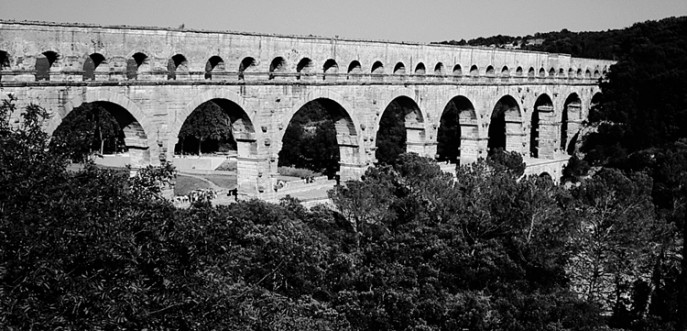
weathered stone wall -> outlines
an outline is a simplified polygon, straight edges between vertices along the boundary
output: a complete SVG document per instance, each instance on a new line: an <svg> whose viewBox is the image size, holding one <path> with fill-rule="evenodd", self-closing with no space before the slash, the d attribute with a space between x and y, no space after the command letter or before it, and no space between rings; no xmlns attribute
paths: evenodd
<svg viewBox="0 0 687 331"><path fill-rule="evenodd" d="M520 152L528 159L530 155L532 116L537 99L547 96L551 101L550 107L539 108L538 159L529 161L562 159L565 153L560 146L570 142L588 112L592 98L598 91L598 78L612 63L608 61L572 58L566 55L477 48L330 39L154 29L114 28L0 22L0 50L9 54L9 66L1 69L0 92L14 93L22 103L34 102L42 105L54 114L46 129L51 133L73 108L85 102L102 102L118 105L136 120L127 130L126 144L132 152L131 161L138 165L157 162L161 158L172 160L178 133L186 118L202 103L215 99L226 100L238 106L232 125L239 149L237 163L240 190L243 194L269 197L271 177L275 174L284 133L292 117L304 104L317 99L333 100L344 110L337 123L337 139L341 153L341 175L343 179L357 178L375 161L376 135L383 112L396 98L408 98L415 104L415 112L406 119L408 150L431 157L437 153L437 132L445 106L455 97L464 96L475 110L461 117L462 136L461 156L463 162L486 156L489 124L496 103L506 95L513 98L518 107L506 115L506 149ZM50 81L35 81L35 59L48 49L59 54L58 59L50 68ZM106 58L95 70L94 80L83 81L83 64L95 52ZM139 66L136 79L126 79L127 60L140 51L149 57ZM175 72L176 80L169 80L169 58L182 53L187 63ZM215 70L206 76L206 64L212 56L221 56L226 71ZM269 72L270 63L277 57L284 57L286 70ZM240 73L240 64L248 56L254 58L255 66ZM546 166L552 176L557 176L563 163L556 161ZM371 65L378 60L384 64L384 74L371 74ZM349 63L359 61L363 70L357 74L348 72ZM297 65L306 57L311 60L310 68L305 64L299 75ZM400 61L405 68L405 74L391 73ZM478 73L468 76L471 66L478 66ZM453 75L455 65L461 66L461 75ZM328 60L335 60L339 67L335 71ZM526 75L531 69L537 73L533 78Z"/></svg>

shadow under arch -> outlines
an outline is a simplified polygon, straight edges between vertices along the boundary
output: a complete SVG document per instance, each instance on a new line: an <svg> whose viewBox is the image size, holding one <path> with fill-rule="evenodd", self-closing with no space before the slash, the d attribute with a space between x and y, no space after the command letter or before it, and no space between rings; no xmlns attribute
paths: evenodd
<svg viewBox="0 0 687 331"><path fill-rule="evenodd" d="M426 140L425 116L414 99L401 91L397 91L392 96L391 100L381 104L386 106L379 115L376 127L377 129L375 136L376 144L375 156L380 163L393 163L400 153L412 152L422 156L426 156L425 148Z"/></svg>
<svg viewBox="0 0 687 331"><path fill-rule="evenodd" d="M523 118L521 110L522 108L516 99L510 95L505 95L498 100L493 109L490 119L488 134L488 154L491 155L501 149L508 151L522 152L524 137L522 119Z"/></svg>
<svg viewBox="0 0 687 331"><path fill-rule="evenodd" d="M296 166L322 172L331 177L338 173L343 180L358 179L364 170L361 160L359 136L356 123L346 107L334 98L319 95L310 97L294 106L289 116L285 117L288 121L279 135L281 146L278 157L280 166ZM330 144L338 146L333 149Z"/></svg>
<svg viewBox="0 0 687 331"><path fill-rule="evenodd" d="M479 127L478 120L473 103L465 96L460 95L454 97L447 103L442 112L437 132L437 160L453 163L464 163L476 160L478 156L478 147Z"/></svg>
<svg viewBox="0 0 687 331"><path fill-rule="evenodd" d="M152 129L148 121L144 122L140 120L142 116L139 109L131 101L127 102L114 97L106 98L90 97L92 98L85 98L76 108L72 102L65 104L65 109L70 109L62 116L53 116L57 119L52 120L46 130L47 133L52 136L57 132L59 128L72 113L77 108L87 105L100 108L106 111L114 118L122 132L124 146L129 155L129 160L122 164L130 164L134 167L141 167L153 163L151 159L151 152L149 140L149 134Z"/></svg>
<svg viewBox="0 0 687 331"><path fill-rule="evenodd" d="M281 130L277 138L282 143L289 124L300 110L308 104L314 101L323 102L330 108L329 113L335 123L337 145L339 145L339 173L341 181L359 179L367 168L362 156L363 147L362 140L363 131L368 130L351 111L355 108L339 94L331 91L321 90L312 90L307 95L307 97L294 104L289 111L284 116L284 121L279 124L285 130Z"/></svg>

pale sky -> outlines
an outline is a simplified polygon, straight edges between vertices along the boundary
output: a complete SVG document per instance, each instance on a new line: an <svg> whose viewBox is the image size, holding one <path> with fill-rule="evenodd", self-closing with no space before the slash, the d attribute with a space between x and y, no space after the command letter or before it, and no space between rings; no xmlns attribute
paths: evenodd
<svg viewBox="0 0 687 331"><path fill-rule="evenodd" d="M0 0L0 19L51 21L55 22L172 27L185 24L186 28L281 34L312 35L344 38L423 42L466 39L496 35L524 35L539 32L559 31L564 28L574 31L595 31L628 27L634 23L674 16L687 16L687 0L414 0L270 0L70 0Z"/></svg>

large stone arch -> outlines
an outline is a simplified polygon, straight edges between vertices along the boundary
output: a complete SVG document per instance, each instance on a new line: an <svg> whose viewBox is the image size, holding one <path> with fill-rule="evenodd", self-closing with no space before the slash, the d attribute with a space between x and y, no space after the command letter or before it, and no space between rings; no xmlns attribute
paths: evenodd
<svg viewBox="0 0 687 331"><path fill-rule="evenodd" d="M223 109L225 105L236 106L237 112L227 113L231 119L232 133L237 146L237 191L240 196L260 196L268 191L269 182L267 178L270 171L270 161L265 151L261 150L258 142L262 141L264 146L269 146L271 142L267 139L263 140L253 120L246 109L246 102L240 95L224 90L213 89L198 94L187 103L185 107L176 113L170 124L168 139L168 152L173 151L178 135L183 125L190 115L200 106L209 101L221 102Z"/></svg>
<svg viewBox="0 0 687 331"><path fill-rule="evenodd" d="M281 150L281 143L285 135L286 129L295 115L300 110L306 105L314 101L323 100L336 104L338 109L328 109L335 122L335 126L337 134L337 142L339 146L340 159L339 163L340 167L339 173L342 180L359 179L364 172L367 165L363 159L364 148L363 141L363 136L368 129L360 120L356 115L353 105L347 101L342 95L325 89L309 90L304 98L298 99L283 117L279 124L280 129L274 138L279 142L275 145ZM278 151L270 157L274 158Z"/></svg>
<svg viewBox="0 0 687 331"><path fill-rule="evenodd" d="M530 156L536 158L553 158L554 152L556 148L557 134L557 125L552 98L547 93L542 93L537 98L532 108L530 126Z"/></svg>
<svg viewBox="0 0 687 331"><path fill-rule="evenodd" d="M411 152L416 153L422 156L434 157L435 151L428 153L428 143L426 138L428 130L427 125L428 121L428 117L417 97L414 90L406 88L397 89L386 95L377 103L378 109L376 115L374 131L375 143L375 150L378 142L377 137L379 133L381 121L384 113L391 104L397 100L410 100L414 106L411 111L405 114L406 142L406 152Z"/></svg>
<svg viewBox="0 0 687 331"><path fill-rule="evenodd" d="M571 92L565 99L561 107L560 120L560 145L559 147L562 152L572 155L574 151L574 144L573 137L578 134L581 128L583 119L582 100L581 102L580 94L576 92Z"/></svg>
<svg viewBox="0 0 687 331"><path fill-rule="evenodd" d="M437 146L437 156L439 156L442 142L439 140L442 128L442 123L449 112L457 110L458 114L457 118L459 134L459 159L460 163L468 163L474 161L479 157L480 151L479 141L481 136L483 136L480 117L478 115L473 101L467 95L454 95L451 99L444 103L444 107L438 117L434 121L433 126L437 128L436 140ZM447 161L452 162L455 160L448 160Z"/></svg>
<svg viewBox="0 0 687 331"><path fill-rule="evenodd" d="M123 127L125 138L125 144L129 151L132 166L137 167L144 166L155 162L153 157L158 151L155 141L158 137L154 137L155 127L151 120L141 109L137 104L125 96L98 89L97 90L87 89L86 92L68 100L62 106L63 110L51 117L45 129L46 133L52 134L73 109L85 103L108 103L113 105L127 113L121 115L130 117L132 121ZM122 117L114 113L115 117Z"/></svg>
<svg viewBox="0 0 687 331"><path fill-rule="evenodd" d="M259 134L255 129L255 123L246 110L246 102L244 98L238 94L233 92L219 89L214 89L212 90L207 90L198 94L189 101L185 107L175 113L173 118L169 125L169 134L168 139L171 141L177 137L181 128L185 121L192 112L201 105L206 102L215 99L224 99L232 102L240 107L245 115L244 121L247 120L246 122L240 123L246 131L252 134L252 139L257 140Z"/></svg>
<svg viewBox="0 0 687 331"><path fill-rule="evenodd" d="M502 96L495 102L491 112L489 125L487 146L489 153L493 153L497 148L502 148L508 151L512 151L522 153L525 143L524 136L526 135L523 130L523 107L518 99L509 94Z"/></svg>

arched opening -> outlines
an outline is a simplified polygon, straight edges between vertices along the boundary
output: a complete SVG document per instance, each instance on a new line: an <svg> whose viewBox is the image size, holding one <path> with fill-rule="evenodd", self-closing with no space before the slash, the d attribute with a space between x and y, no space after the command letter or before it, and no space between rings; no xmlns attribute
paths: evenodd
<svg viewBox="0 0 687 331"><path fill-rule="evenodd" d="M297 65L296 69L297 73L297 79L301 79L302 75L307 76L311 74L312 72L313 66L313 62L311 59L307 58L302 58Z"/></svg>
<svg viewBox="0 0 687 331"><path fill-rule="evenodd" d="M563 68L559 68L558 75L558 77L563 78L565 77L565 72Z"/></svg>
<svg viewBox="0 0 687 331"><path fill-rule="evenodd" d="M544 68L540 68L539 73L539 77L541 78L545 78L546 74L546 70Z"/></svg>
<svg viewBox="0 0 687 331"><path fill-rule="evenodd" d="M493 66L489 65L486 70L486 75L490 77L496 76L495 75L495 70Z"/></svg>
<svg viewBox="0 0 687 331"><path fill-rule="evenodd" d="M549 78L554 78L556 74L556 72L555 68L551 67L548 73Z"/></svg>
<svg viewBox="0 0 687 331"><path fill-rule="evenodd" d="M438 75L438 76L446 74L445 73L445 68L443 64L443 63L440 62L436 64L434 70L434 75Z"/></svg>
<svg viewBox="0 0 687 331"><path fill-rule="evenodd" d="M456 64L453 68L453 75L456 76L462 76L462 66L461 68L460 64Z"/></svg>
<svg viewBox="0 0 687 331"><path fill-rule="evenodd" d="M96 53L92 53L85 61L83 67L83 80L86 81L91 80L95 80L96 78L95 72L98 67L105 62L105 58L102 54Z"/></svg>
<svg viewBox="0 0 687 331"><path fill-rule="evenodd" d="M581 105L581 101L579 97L575 92L566 99L561 117L560 135L560 145L559 147L561 151L566 151L568 155L572 155L574 151L574 145L568 146L569 136L572 133L576 133L580 129Z"/></svg>
<svg viewBox="0 0 687 331"><path fill-rule="evenodd" d="M520 151L522 147L522 121L520 115L520 109L516 100L511 95L506 95L497 102L492 112L488 133L488 154L491 155L501 150L514 151Z"/></svg>
<svg viewBox="0 0 687 331"><path fill-rule="evenodd" d="M450 100L443 110L437 134L437 161L455 163L459 163L463 160L475 160L477 157L477 120L473 105L470 100L463 96L457 96Z"/></svg>
<svg viewBox="0 0 687 331"><path fill-rule="evenodd" d="M423 155L425 133L423 124L424 120L420 110L415 101L408 97L404 96L400 96L391 101L382 114L376 136L376 152L375 156L379 163L384 164L393 164L399 155L406 152L413 152Z"/></svg>
<svg viewBox="0 0 687 331"><path fill-rule="evenodd" d="M384 68L383 64L379 61L375 61L371 68L372 79L375 80L381 80L384 73Z"/></svg>
<svg viewBox="0 0 687 331"><path fill-rule="evenodd" d="M398 62L394 67L393 74L398 75L402 75L406 73L405 65L401 62Z"/></svg>
<svg viewBox="0 0 687 331"><path fill-rule="evenodd" d="M501 71L501 76L506 77L510 76L510 71L508 67L506 66L504 66Z"/></svg>
<svg viewBox="0 0 687 331"><path fill-rule="evenodd" d="M599 78L601 75L599 71L600 70L595 70L593 76L595 78Z"/></svg>
<svg viewBox="0 0 687 331"><path fill-rule="evenodd" d="M330 59L326 60L323 66L323 73L326 75L334 75L338 73L338 66L337 62L333 59Z"/></svg>
<svg viewBox="0 0 687 331"><path fill-rule="evenodd" d="M568 78L574 78L575 76L575 72L573 68L569 68L568 71Z"/></svg>
<svg viewBox="0 0 687 331"><path fill-rule="evenodd" d="M8 53L5 51L1 51L0 49L0 81L2 81L2 71L10 69L10 61Z"/></svg>
<svg viewBox="0 0 687 331"><path fill-rule="evenodd" d="M425 75L426 71L425 65L422 63L418 63L415 69L414 75Z"/></svg>
<svg viewBox="0 0 687 331"><path fill-rule="evenodd" d="M240 80L244 80L247 72L249 73L253 71L257 68L255 59L251 57L246 57L240 62L238 70L238 79Z"/></svg>
<svg viewBox="0 0 687 331"><path fill-rule="evenodd" d="M50 145L50 149L56 149L70 156L73 161L78 162L83 161L93 154L97 154L102 157L95 159L96 163L100 163L109 166L122 167L128 164L135 165L150 164L150 152L148 148L147 136L140 123L126 109L119 105L111 102L98 101L89 103L84 103L70 111L53 133Z"/></svg>
<svg viewBox="0 0 687 331"><path fill-rule="evenodd" d="M603 98L603 95L599 92L598 92L593 95L589 105L589 111L587 115L588 118L596 118L596 119L600 118L600 113L601 109L600 109Z"/></svg>
<svg viewBox="0 0 687 331"><path fill-rule="evenodd" d="M132 80L137 80L138 76L139 69L148 62L148 56L144 54L139 52L140 53L135 53L132 57L127 60L127 72L126 70L127 79Z"/></svg>
<svg viewBox="0 0 687 331"><path fill-rule="evenodd" d="M282 145L279 155L278 167L290 167L314 171L313 176L325 175L332 179L339 171L342 164L358 164L358 145L350 143L357 140L350 138L356 136L355 128L352 120L346 110L338 103L330 99L319 98L308 102L298 109L289 122L282 139Z"/></svg>
<svg viewBox="0 0 687 331"><path fill-rule="evenodd" d="M9 54L5 51L0 50L0 70L5 70L10 68L10 61Z"/></svg>
<svg viewBox="0 0 687 331"><path fill-rule="evenodd" d="M534 106L531 117L530 140L530 156L536 158L544 155L549 156L553 153L553 143L555 136L553 131L552 133L553 126L549 125L546 127L542 127L542 120L547 121L553 112L553 104L549 96L545 94L541 94L537 99Z"/></svg>
<svg viewBox="0 0 687 331"><path fill-rule="evenodd" d="M188 72L188 64L187 60L184 56L180 54L176 54L168 61L167 68L168 72L167 79L170 80L177 80L177 73L184 73Z"/></svg>
<svg viewBox="0 0 687 331"><path fill-rule="evenodd" d="M523 75L523 71L522 67L517 67L515 75L519 77L521 77Z"/></svg>
<svg viewBox="0 0 687 331"><path fill-rule="evenodd" d="M235 103L227 99L215 98L207 101L196 107L184 121L177 135L178 141L174 149L174 155L216 157L225 158L237 155L238 151L237 142L244 134L250 134L254 132L251 122L243 109Z"/></svg>
<svg viewBox="0 0 687 331"><path fill-rule="evenodd" d="M221 57L217 56L211 56L206 63L205 69L205 73L204 78L207 79L213 79L213 74L219 72L223 72L227 69L225 67L225 63Z"/></svg>
<svg viewBox="0 0 687 331"><path fill-rule="evenodd" d="M530 67L528 71L528 72L527 76L529 80L533 80L535 77L535 69L532 67Z"/></svg>
<svg viewBox="0 0 687 331"><path fill-rule="evenodd" d="M40 55L36 58L35 67L35 80L38 81L44 80L49 81L50 79L50 70L54 63L58 60L59 56L56 52L52 51L46 51Z"/></svg>
<svg viewBox="0 0 687 331"><path fill-rule="evenodd" d="M585 78L592 78L592 74L590 70L588 68L585 72Z"/></svg>
<svg viewBox="0 0 687 331"><path fill-rule="evenodd" d="M349 75L361 75L362 73L362 68L360 62L356 60L355 60L351 62L348 67L348 71L347 71Z"/></svg>
<svg viewBox="0 0 687 331"><path fill-rule="evenodd" d="M284 58L282 57L277 57L270 62L269 73L269 79L274 79L276 75L283 73L286 71L286 62Z"/></svg>
<svg viewBox="0 0 687 331"><path fill-rule="evenodd" d="M479 70L477 66L476 65L472 65L472 67L470 69L470 76L474 77L478 77L479 75Z"/></svg>

